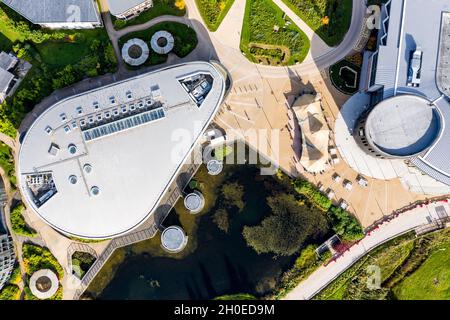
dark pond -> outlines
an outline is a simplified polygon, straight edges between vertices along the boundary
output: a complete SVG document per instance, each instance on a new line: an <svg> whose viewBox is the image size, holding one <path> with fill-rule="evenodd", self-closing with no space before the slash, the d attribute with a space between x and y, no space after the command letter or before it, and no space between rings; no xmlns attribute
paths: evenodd
<svg viewBox="0 0 450 320"><path fill-rule="evenodd" d="M237 180L244 186L245 192L244 198L246 205L243 212L232 213L229 233L227 234L218 229L212 220L210 212L199 218L199 225L197 233L197 247L195 251L183 259L176 259L161 257L153 257L147 254L135 255L129 255L119 267L115 276L98 298L103 299L210 299L220 295L236 293L251 293L257 295L261 295L270 291L280 274L294 262L292 257L276 258L269 254L259 255L247 245L242 235L243 225L257 225L270 210L267 206L265 199L269 192L264 186L264 182L277 183L272 176L261 177L257 168L253 167L240 166L231 176L229 180ZM177 219L173 211L164 224L169 225ZM215 211L213 207L211 213Z"/></svg>

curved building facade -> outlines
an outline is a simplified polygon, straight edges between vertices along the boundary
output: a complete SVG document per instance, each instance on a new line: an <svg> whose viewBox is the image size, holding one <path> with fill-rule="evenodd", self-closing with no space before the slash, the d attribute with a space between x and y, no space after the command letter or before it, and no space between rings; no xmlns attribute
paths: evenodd
<svg viewBox="0 0 450 320"><path fill-rule="evenodd" d="M220 107L226 88L224 76L212 63L194 62L175 66L144 74L59 101L40 115L26 133L19 151L18 162L18 172L20 188L24 199L32 210L49 225L68 235L84 238L99 239L115 237L129 232L148 219L173 181Z"/></svg>
<svg viewBox="0 0 450 320"><path fill-rule="evenodd" d="M416 156L429 149L437 140L443 128L443 119L438 109L429 101L421 97L413 95L399 95L382 101L361 117L356 127L356 139L360 146L369 153L382 158L403 158L407 159Z"/></svg>

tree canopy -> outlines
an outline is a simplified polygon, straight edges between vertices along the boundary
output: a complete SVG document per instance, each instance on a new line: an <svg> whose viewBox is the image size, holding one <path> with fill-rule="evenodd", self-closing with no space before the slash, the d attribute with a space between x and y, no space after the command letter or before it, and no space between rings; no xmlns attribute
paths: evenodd
<svg viewBox="0 0 450 320"><path fill-rule="evenodd" d="M318 209L304 205L300 205L294 196L289 194L279 194L279 195L267 198L267 202L272 211L270 215L263 220L260 225L254 226L244 226L243 235L249 245L258 253L273 253L284 256L292 255L298 252L307 241L317 239L323 237L328 231L328 223L324 214Z"/></svg>

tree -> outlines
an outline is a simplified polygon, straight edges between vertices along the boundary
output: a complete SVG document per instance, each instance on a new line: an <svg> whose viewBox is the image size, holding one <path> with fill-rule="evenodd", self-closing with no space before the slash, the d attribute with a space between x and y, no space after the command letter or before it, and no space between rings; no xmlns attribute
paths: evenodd
<svg viewBox="0 0 450 320"><path fill-rule="evenodd" d="M59 89L65 87L66 87L72 84L76 81L75 72L75 71L72 65L67 65L64 69L56 73L55 77L52 81L53 85L53 89Z"/></svg>
<svg viewBox="0 0 450 320"><path fill-rule="evenodd" d="M233 183L224 184L222 187L221 192L224 198L224 203L227 207L231 207L233 206L237 207L239 211L242 211L245 205L244 200L243 202L244 191L244 187L237 182L233 182Z"/></svg>
<svg viewBox="0 0 450 320"><path fill-rule="evenodd" d="M225 209L221 208L214 213L213 218L212 218L214 223L216 224L218 228L226 233L230 232L229 231L229 226L230 226L228 213Z"/></svg>
<svg viewBox="0 0 450 320"><path fill-rule="evenodd" d="M340 208L334 206L330 208L329 214L332 225L333 231L344 239L342 240L358 240L365 236L364 235L363 229L361 225L356 218L346 211Z"/></svg>
<svg viewBox="0 0 450 320"><path fill-rule="evenodd" d="M299 205L294 196L289 194L280 194L267 199L268 204L272 211L270 215L262 221L260 225L250 227L245 225L243 235L249 245L258 253L273 253L283 256L289 256L298 252L307 240L315 240L324 236L328 231L328 224L324 215L317 209L308 207L304 205Z"/></svg>

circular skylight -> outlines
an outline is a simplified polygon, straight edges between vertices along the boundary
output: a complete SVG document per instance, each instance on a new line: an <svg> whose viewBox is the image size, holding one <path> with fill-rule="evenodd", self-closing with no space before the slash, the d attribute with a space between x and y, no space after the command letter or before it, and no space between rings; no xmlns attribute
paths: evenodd
<svg viewBox="0 0 450 320"><path fill-rule="evenodd" d="M69 175L69 182L72 184L76 184L77 182L77 177L75 175L71 175L70 177Z"/></svg>
<svg viewBox="0 0 450 320"><path fill-rule="evenodd" d="M92 196L95 196L99 195L100 191L100 190L97 186L93 186L92 188L91 186L90 192Z"/></svg>
<svg viewBox="0 0 450 320"><path fill-rule="evenodd" d="M85 164L83 167L84 172L88 174L92 172L92 166L89 164Z"/></svg>
<svg viewBox="0 0 450 320"><path fill-rule="evenodd" d="M77 152L77 148L74 144L70 144L68 147L68 149L69 153L73 155Z"/></svg>

